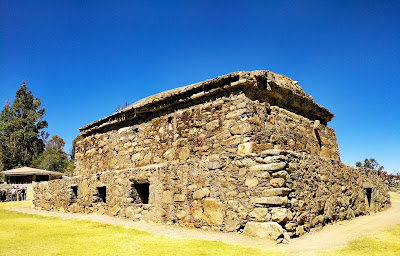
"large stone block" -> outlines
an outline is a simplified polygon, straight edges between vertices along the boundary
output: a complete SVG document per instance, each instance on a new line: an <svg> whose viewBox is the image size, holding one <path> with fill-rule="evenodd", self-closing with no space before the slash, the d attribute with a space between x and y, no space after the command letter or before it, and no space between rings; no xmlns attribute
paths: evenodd
<svg viewBox="0 0 400 256"><path fill-rule="evenodd" d="M248 236L256 237L261 238L271 238L275 240L281 236L283 235L284 231L282 227L282 226L275 222L247 222L247 223L244 230L244 234Z"/></svg>
<svg viewBox="0 0 400 256"><path fill-rule="evenodd" d="M285 208L273 208L271 211L271 218L273 221L280 222L285 222L293 219L293 215L291 211Z"/></svg>
<svg viewBox="0 0 400 256"><path fill-rule="evenodd" d="M286 167L286 163L282 162L278 162L280 163L273 163L267 164L257 165L250 167L250 171L278 171L282 170Z"/></svg>
<svg viewBox="0 0 400 256"><path fill-rule="evenodd" d="M262 192L262 196L264 197L281 196L288 195L290 193L291 189L287 188L274 188L270 189L267 189Z"/></svg>
<svg viewBox="0 0 400 256"><path fill-rule="evenodd" d="M218 199L212 198L206 198L205 200L204 198L203 206L204 210L203 219L210 225L221 225L223 222L223 218L224 216L222 207L221 203Z"/></svg>
<svg viewBox="0 0 400 256"><path fill-rule="evenodd" d="M271 219L271 215L268 208L256 208L248 214L252 218L253 218L258 221L262 221L269 220Z"/></svg>
<svg viewBox="0 0 400 256"><path fill-rule="evenodd" d="M277 205L286 205L288 201L288 198L286 197L273 196L271 197L255 197L251 198L250 202L254 204L260 204Z"/></svg>

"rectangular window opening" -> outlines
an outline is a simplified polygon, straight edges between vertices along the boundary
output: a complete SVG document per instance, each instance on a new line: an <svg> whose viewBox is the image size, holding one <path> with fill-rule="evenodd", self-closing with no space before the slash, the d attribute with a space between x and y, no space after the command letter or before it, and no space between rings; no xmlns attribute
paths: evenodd
<svg viewBox="0 0 400 256"><path fill-rule="evenodd" d="M149 200L149 188L150 184L148 183L142 183L132 182L131 189L131 198L134 198L133 203L142 204L148 204Z"/></svg>
<svg viewBox="0 0 400 256"><path fill-rule="evenodd" d="M78 186L71 186L72 192L74 194L72 194L76 200L78 197Z"/></svg>
<svg viewBox="0 0 400 256"><path fill-rule="evenodd" d="M368 202L368 205L370 208L371 204L372 192L372 188L365 188L365 190Z"/></svg>
<svg viewBox="0 0 400 256"><path fill-rule="evenodd" d="M319 147L321 148L322 146L322 142L319 134L317 130L315 129L314 128L315 135L317 139Z"/></svg>
<svg viewBox="0 0 400 256"><path fill-rule="evenodd" d="M71 203L75 203L77 202L78 194L78 186L71 186L70 189L69 197L70 195L69 201L69 205L73 204Z"/></svg>
<svg viewBox="0 0 400 256"><path fill-rule="evenodd" d="M106 203L106 186L101 186L103 187L97 187L97 192L98 192L96 196L104 203Z"/></svg>

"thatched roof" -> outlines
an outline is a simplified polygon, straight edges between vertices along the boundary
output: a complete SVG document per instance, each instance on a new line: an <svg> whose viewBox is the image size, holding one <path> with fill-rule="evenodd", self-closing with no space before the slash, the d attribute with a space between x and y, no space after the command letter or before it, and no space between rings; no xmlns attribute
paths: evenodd
<svg viewBox="0 0 400 256"><path fill-rule="evenodd" d="M50 171L39 169L28 167L20 167L22 168L18 168L10 170L0 172L1 173L7 176L17 176L34 175L32 174L39 175L60 176L64 175L62 173Z"/></svg>

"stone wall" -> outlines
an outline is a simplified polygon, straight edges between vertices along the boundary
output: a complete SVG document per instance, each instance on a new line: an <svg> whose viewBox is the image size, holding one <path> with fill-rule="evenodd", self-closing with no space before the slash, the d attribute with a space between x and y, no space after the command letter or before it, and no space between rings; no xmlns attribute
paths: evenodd
<svg viewBox="0 0 400 256"><path fill-rule="evenodd" d="M144 220L226 232L241 232L260 237L269 236L275 239L289 239L329 223L384 209L391 206L383 172L348 167L340 162L339 153L335 131L326 125L335 115L316 103L290 78L267 71L233 73L203 82L171 90L143 99L120 111L80 128L82 138L75 144L75 176L67 180L57 180L35 185L34 206L48 210L105 214L136 220Z"/></svg>
<svg viewBox="0 0 400 256"><path fill-rule="evenodd" d="M275 106L270 106L268 103L250 99L245 93L241 93L219 98L213 101L186 108L136 125L89 136L76 143L76 157L75 175L99 173L108 170L115 170L162 163L177 163L193 159L205 160L213 155L224 156L233 155L243 150L256 153L268 149L276 148L287 149L335 159L339 159L339 153L334 130L321 124L318 120L314 121ZM239 148L238 144L248 143Z"/></svg>
<svg viewBox="0 0 400 256"><path fill-rule="evenodd" d="M258 225L273 225L277 230L271 237L276 238L283 236L296 237L314 228L319 228L328 223L367 214L372 211L380 211L390 206L387 186L382 185L385 173L372 170L350 168L336 160L307 155L285 150L271 149L257 154L240 154L233 157L221 157L200 161L188 160L184 163L162 164L77 176L67 180L59 180L41 183L34 186L35 198L34 203L36 207L56 211L106 214L134 220L149 220L162 223L230 232L240 231L252 235L260 235ZM133 184L149 184L148 204L143 204ZM106 186L105 203L100 198L98 188ZM371 198L369 203L366 194L367 187L371 189ZM77 187L75 196L73 186Z"/></svg>

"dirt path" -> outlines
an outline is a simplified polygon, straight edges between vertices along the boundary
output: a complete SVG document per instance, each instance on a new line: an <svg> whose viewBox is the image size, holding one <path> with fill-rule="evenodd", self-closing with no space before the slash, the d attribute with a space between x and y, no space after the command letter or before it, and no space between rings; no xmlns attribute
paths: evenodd
<svg viewBox="0 0 400 256"><path fill-rule="evenodd" d="M38 210L28 207L11 208L10 210L31 214L37 214L47 216L53 216L65 219L82 219L114 225L120 225L170 237L185 238L219 241L230 244L263 249L268 249L282 251L298 255L305 255L320 251L326 250L345 245L346 243L359 237L371 234L385 228L388 228L400 223L400 202L392 202L392 207L386 211L372 214L369 216L362 216L357 218L326 226L320 232L308 233L300 238L292 239L289 244L282 244L278 245L273 241L266 239L259 239L245 236L239 233L222 233L192 229L186 229L181 227L144 222L133 222L104 215L61 213Z"/></svg>

